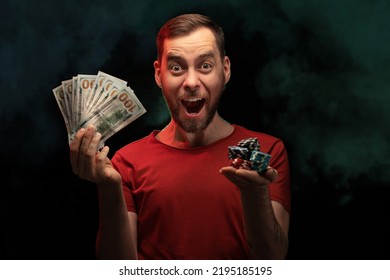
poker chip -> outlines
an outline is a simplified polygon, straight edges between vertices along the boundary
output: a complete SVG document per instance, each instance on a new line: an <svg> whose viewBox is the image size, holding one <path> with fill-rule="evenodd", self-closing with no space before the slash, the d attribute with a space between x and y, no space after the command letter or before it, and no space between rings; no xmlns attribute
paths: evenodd
<svg viewBox="0 0 390 280"><path fill-rule="evenodd" d="M257 138L247 138L249 139L244 139L238 142L237 146L241 147L246 148L251 151L260 151L260 145Z"/></svg>
<svg viewBox="0 0 390 280"><path fill-rule="evenodd" d="M249 160L250 158L250 150L247 149L247 148L236 146L229 146L228 149L228 155L229 159L241 158L242 159Z"/></svg>
<svg viewBox="0 0 390 280"><path fill-rule="evenodd" d="M237 146L228 146L228 157L232 166L238 169L254 170L261 174L264 173L268 166L271 158L271 155L264 153L260 151L260 144L257 138L253 137L253 138L244 139L238 142Z"/></svg>
<svg viewBox="0 0 390 280"><path fill-rule="evenodd" d="M232 166L238 169L243 169L250 170L252 169L252 165L250 161L249 160L245 160L241 158L233 158L235 159L231 159L231 166Z"/></svg>
<svg viewBox="0 0 390 280"><path fill-rule="evenodd" d="M262 172L263 172L267 169L271 156L268 154L258 151L252 151L250 158L252 169L256 170L261 173Z"/></svg>

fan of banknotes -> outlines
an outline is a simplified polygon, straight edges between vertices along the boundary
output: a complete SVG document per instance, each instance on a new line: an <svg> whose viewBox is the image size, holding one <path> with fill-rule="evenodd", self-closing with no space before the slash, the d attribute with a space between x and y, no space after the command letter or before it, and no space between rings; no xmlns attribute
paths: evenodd
<svg viewBox="0 0 390 280"><path fill-rule="evenodd" d="M92 124L96 127L96 129L102 136L99 147L103 147L105 141L110 137L142 115L146 112L145 108L136 96L131 88L127 86L127 82L99 70L98 75L79 74L67 80L62 81L60 85L56 87L52 90L64 120L68 134L68 139L69 143L73 140L75 135L78 130Z"/></svg>

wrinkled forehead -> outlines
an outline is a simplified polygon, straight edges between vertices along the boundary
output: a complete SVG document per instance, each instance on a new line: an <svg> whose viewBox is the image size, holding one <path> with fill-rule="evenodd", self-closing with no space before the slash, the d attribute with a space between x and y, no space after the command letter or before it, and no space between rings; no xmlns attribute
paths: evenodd
<svg viewBox="0 0 390 280"><path fill-rule="evenodd" d="M215 55L220 56L219 51L216 43L216 39L212 31L206 28L199 28L185 35L179 36L173 38L169 38L164 41L163 57L174 54L180 55L181 54L191 54L199 52L200 53L215 53Z"/></svg>

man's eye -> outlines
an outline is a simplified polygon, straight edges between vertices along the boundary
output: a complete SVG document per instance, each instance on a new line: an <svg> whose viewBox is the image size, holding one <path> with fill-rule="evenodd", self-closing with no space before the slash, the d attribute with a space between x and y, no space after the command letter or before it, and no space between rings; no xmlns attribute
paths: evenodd
<svg viewBox="0 0 390 280"><path fill-rule="evenodd" d="M170 67L171 71L175 72L179 72L183 69L178 65L173 65L171 66Z"/></svg>
<svg viewBox="0 0 390 280"><path fill-rule="evenodd" d="M212 65L208 63L204 63L201 65L201 69L203 70L207 70L205 71L211 70L212 66Z"/></svg>

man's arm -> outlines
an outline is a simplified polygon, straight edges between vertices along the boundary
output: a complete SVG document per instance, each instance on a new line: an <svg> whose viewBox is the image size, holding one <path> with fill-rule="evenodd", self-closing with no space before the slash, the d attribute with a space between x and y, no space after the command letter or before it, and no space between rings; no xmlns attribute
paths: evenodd
<svg viewBox="0 0 390 280"><path fill-rule="evenodd" d="M280 203L270 200L268 189L267 185L258 188L254 188L250 190L246 189L241 189L241 197L244 215L247 240L251 255L253 259L284 259L287 253L288 245L289 214Z"/></svg>
<svg viewBox="0 0 390 280"><path fill-rule="evenodd" d="M121 185L122 181L121 175L114 168L108 157L109 148L106 146L100 151L98 151L98 143L100 142L101 136L92 125L85 129L78 131L74 139L70 144L70 159L73 172L81 178L96 184L98 188L100 217L99 230L97 241L97 257L101 259L137 259L136 243L137 238L136 234L137 230L137 217L135 213L128 214Z"/></svg>
<svg viewBox="0 0 390 280"><path fill-rule="evenodd" d="M137 259L137 214L132 212L127 211L122 191L122 187L118 186L114 188L106 189L100 186L98 191L99 199L100 219L98 236L96 244L97 258L100 259Z"/></svg>
<svg viewBox="0 0 390 280"><path fill-rule="evenodd" d="M274 169L269 168L263 177L253 170L236 169L232 167L225 167L221 169L221 173L234 183L240 188L247 240L251 255L253 259L284 259L287 253L288 245L289 214L280 203L270 200L268 185L277 178L277 173Z"/></svg>

